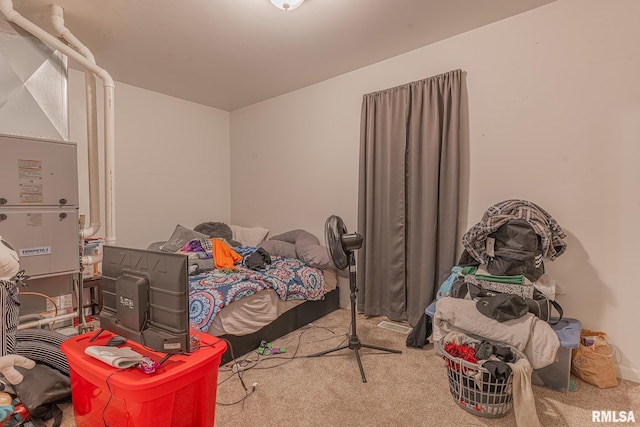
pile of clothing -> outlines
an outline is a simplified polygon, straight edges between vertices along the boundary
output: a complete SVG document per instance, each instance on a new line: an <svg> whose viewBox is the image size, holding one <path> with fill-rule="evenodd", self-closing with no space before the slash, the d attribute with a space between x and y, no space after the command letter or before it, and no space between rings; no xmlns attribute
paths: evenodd
<svg viewBox="0 0 640 427"><path fill-rule="evenodd" d="M518 426L535 427L539 426L533 396L530 385L531 366L524 355L507 345L484 339L478 339L460 332L451 332L441 339L442 349L451 357L442 357L447 361L448 378L456 384L450 389L458 405L463 405L473 411L491 416L502 416L513 406ZM460 359L468 363L459 362Z"/></svg>
<svg viewBox="0 0 640 427"><path fill-rule="evenodd" d="M481 221L466 232L462 240L465 249L457 265L452 268L451 274L441 285L436 296L435 312L433 316L433 340L441 342L447 353L483 367L485 375L490 375L492 381L506 381L513 374L513 403L518 427L539 426L531 386L532 369L539 369L554 363L560 343L557 335L550 325L552 305L562 317L561 307L555 301L557 284L545 274L543 258L554 260L566 251L565 234L557 222L543 209L530 201L511 199L499 203L487 209ZM494 343L502 343L522 353L523 357L509 360L510 355ZM484 378L476 378L479 385Z"/></svg>

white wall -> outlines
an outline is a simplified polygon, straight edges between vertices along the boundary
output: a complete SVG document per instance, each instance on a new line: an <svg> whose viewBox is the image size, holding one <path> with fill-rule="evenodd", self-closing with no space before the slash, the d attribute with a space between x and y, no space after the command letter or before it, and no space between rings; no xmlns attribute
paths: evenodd
<svg viewBox="0 0 640 427"><path fill-rule="evenodd" d="M116 203L115 226L116 245L144 248L152 242L168 239L177 223L190 227L206 221L230 221L230 164L229 113L172 97L116 82L115 101L115 131L116 149L115 172ZM84 74L71 69L69 80L70 139L78 143L80 183L80 213L89 216L88 200L85 96L84 91ZM104 192L101 187L102 227L97 236L104 236ZM99 127L101 170L103 170L102 126ZM100 100L98 120L102 125L102 105ZM98 91L101 95L102 83L98 80Z"/></svg>
<svg viewBox="0 0 640 427"><path fill-rule="evenodd" d="M640 290L632 270L638 258L640 207L640 173L635 160L640 157L640 50L639 1L561 0L546 6L339 77L231 113L231 216L236 224L265 226L275 233L301 227L322 237L324 220L330 214L341 215L350 231L356 228L360 107L362 95L459 68L465 71L468 124L463 142L468 145L468 179L467 216L463 220L463 232L478 221L487 207L509 197L531 200L546 209L568 233L568 251L554 262L546 261L546 269L568 292L559 298L567 316L580 319L586 328L606 331L618 350L616 356L622 376L640 382L640 344L632 316L640 299Z"/></svg>

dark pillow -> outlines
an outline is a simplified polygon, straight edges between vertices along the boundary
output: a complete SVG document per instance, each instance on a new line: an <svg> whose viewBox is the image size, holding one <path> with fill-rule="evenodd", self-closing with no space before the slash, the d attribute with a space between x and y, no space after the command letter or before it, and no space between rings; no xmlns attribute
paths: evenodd
<svg viewBox="0 0 640 427"><path fill-rule="evenodd" d="M212 238L223 238L230 246L235 247L241 246L241 243L232 239L233 234L231 228L226 224L222 222L207 222L197 225L193 230L207 235Z"/></svg>
<svg viewBox="0 0 640 427"><path fill-rule="evenodd" d="M71 389L69 377L63 374L59 371L43 364L37 363L33 369L16 368L24 377L23 381L19 384L13 386L17 396L31 415L38 417L40 412L45 410L44 406L67 399L71 396Z"/></svg>
<svg viewBox="0 0 640 427"><path fill-rule="evenodd" d="M192 240L196 239L205 238L210 238L206 235L187 228L180 225L177 225L174 231L171 236L164 245L161 246L160 250L167 252L176 252L182 248L185 244Z"/></svg>
<svg viewBox="0 0 640 427"><path fill-rule="evenodd" d="M275 256L285 257L292 258L298 258L296 251L295 244L287 242L278 240L269 239L260 243L259 246L266 250L270 255Z"/></svg>
<svg viewBox="0 0 640 427"><path fill-rule="evenodd" d="M232 231L230 227L226 224L221 222L204 222L194 227L194 231L202 233L207 235L210 237L223 238L226 240L232 240Z"/></svg>

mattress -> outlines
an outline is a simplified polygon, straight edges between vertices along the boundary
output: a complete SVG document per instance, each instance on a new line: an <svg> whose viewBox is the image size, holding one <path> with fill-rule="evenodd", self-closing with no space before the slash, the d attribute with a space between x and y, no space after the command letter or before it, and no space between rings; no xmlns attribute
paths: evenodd
<svg viewBox="0 0 640 427"><path fill-rule="evenodd" d="M305 302L304 300L298 300L282 301L273 289L265 289L236 301L220 310L216 315L207 332L212 335L219 336L227 334L239 336L246 335L256 332L276 319L284 313ZM322 269L325 285L324 294L337 288L337 275L334 269Z"/></svg>

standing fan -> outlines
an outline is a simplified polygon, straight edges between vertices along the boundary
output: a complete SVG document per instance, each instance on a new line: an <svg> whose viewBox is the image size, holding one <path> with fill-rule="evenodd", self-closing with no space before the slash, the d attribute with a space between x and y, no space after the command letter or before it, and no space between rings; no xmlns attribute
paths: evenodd
<svg viewBox="0 0 640 427"><path fill-rule="evenodd" d="M356 297L357 293L355 265L355 257L353 252L361 247L363 243L363 236L358 233L348 233L345 225L341 218L335 215L331 215L326 221L325 226L325 239L332 260L336 267L341 270L349 266L351 313L351 333L348 344L342 345L335 348L310 355L309 357L316 357L347 348L354 350L356 358L362 378L363 383L367 383L360 356L359 349L363 347L394 353L403 353L400 351L362 343L357 335L356 328Z"/></svg>

